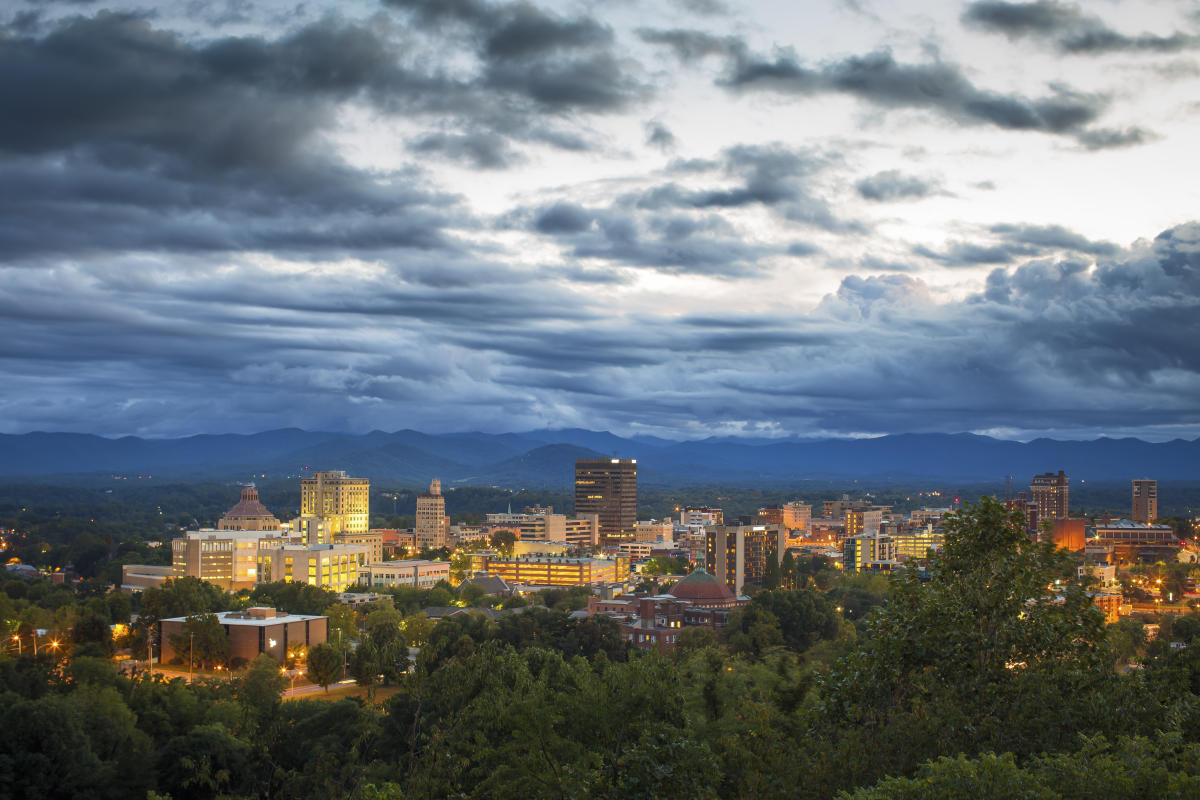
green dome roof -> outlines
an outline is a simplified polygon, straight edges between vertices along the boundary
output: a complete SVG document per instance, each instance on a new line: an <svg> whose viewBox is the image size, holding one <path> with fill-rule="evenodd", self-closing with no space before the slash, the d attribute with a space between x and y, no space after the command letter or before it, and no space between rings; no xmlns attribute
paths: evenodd
<svg viewBox="0 0 1200 800"><path fill-rule="evenodd" d="M721 581L715 576L708 573L703 569L697 569L674 585L667 593L681 599L704 600L732 599L734 595L725 583Z"/></svg>

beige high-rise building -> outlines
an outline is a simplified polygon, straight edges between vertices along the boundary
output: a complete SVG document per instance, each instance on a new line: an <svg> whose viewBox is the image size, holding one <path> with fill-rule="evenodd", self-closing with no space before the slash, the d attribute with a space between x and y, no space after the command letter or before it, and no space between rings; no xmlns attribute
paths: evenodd
<svg viewBox="0 0 1200 800"><path fill-rule="evenodd" d="M1158 518L1157 497L1157 479L1133 479L1132 484L1132 508L1131 521L1147 524L1151 524Z"/></svg>
<svg viewBox="0 0 1200 800"><path fill-rule="evenodd" d="M440 480L435 478L431 482L428 492L417 497L416 508L415 527L414 529L416 544L419 549L433 549L446 547L448 543L449 521L445 513L445 498L442 494Z"/></svg>
<svg viewBox="0 0 1200 800"><path fill-rule="evenodd" d="M301 517L320 517L327 521L329 536L344 533L364 533L369 530L369 499L370 479L348 477L344 471L321 471L301 480Z"/></svg>

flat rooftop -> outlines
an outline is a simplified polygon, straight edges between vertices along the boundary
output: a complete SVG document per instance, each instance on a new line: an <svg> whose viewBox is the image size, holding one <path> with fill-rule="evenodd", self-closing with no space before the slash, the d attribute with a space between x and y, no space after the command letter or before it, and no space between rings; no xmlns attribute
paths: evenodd
<svg viewBox="0 0 1200 800"><path fill-rule="evenodd" d="M216 613L219 623L225 625L264 627L280 624L294 623L326 618L325 616L290 614L271 617L252 617L242 616L245 612L227 611ZM187 622L187 616L163 619L162 622Z"/></svg>

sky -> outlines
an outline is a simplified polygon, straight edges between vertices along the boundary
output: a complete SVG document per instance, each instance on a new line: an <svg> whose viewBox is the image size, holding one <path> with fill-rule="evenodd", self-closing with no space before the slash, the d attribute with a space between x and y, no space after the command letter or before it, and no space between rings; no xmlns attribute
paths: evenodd
<svg viewBox="0 0 1200 800"><path fill-rule="evenodd" d="M485 0L82 2L11 0L0 14L0 433L46 430L160 437L298 427L314 430L514 431L571 427L674 438L860 436L905 432L972 432L1014 439L1134 436L1156 441L1200 434L1200 2L944 2L667 0L584 2Z"/></svg>

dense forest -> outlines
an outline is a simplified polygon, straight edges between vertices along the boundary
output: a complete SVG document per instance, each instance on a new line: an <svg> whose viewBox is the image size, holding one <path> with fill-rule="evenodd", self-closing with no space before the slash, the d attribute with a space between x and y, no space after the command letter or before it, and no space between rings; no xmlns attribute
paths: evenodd
<svg viewBox="0 0 1200 800"><path fill-rule="evenodd" d="M632 651L610 619L571 617L585 596L564 590L510 603L498 614L470 613L432 623L419 609L435 605L495 607L476 587L396 590L391 602L353 611L317 588L267 584L235 596L188 579L143 592L134 607L122 595L6 579L0 609L24 647L0 658L1 715L7 732L0 740L0 795L22 798L435 798L456 797L737 798L1096 797L1195 797L1200 790L1200 617L1163 615L1153 641L1139 619L1105 627L1068 555L1028 541L996 502L985 500L953 518L944 550L921 571L901 571L889 579L833 573L819 563L795 565L773 589L759 590L724 630L685 629L673 653ZM229 677L195 682L116 673L109 656L122 645L137 654L157 618L188 613L202 632L207 612L254 603L329 613L337 644L308 653L308 676L327 685L342 667L368 691L362 699L280 701L285 682L274 662L261 657ZM62 641L31 654L32 626L54 625ZM220 641L194 658L220 661ZM110 627L138 612L134 625Z"/></svg>

